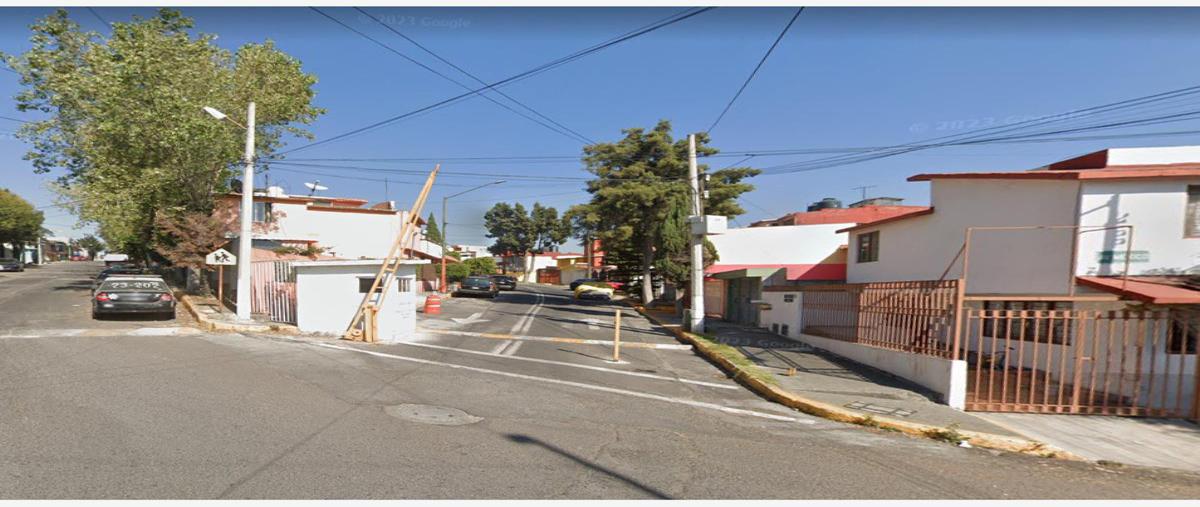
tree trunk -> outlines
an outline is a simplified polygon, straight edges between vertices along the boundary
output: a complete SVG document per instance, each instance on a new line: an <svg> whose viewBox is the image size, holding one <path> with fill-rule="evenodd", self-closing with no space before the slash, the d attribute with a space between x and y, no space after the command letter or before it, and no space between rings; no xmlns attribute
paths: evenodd
<svg viewBox="0 0 1200 507"><path fill-rule="evenodd" d="M524 267L525 275L524 273L525 282L536 282L536 274L533 270L534 260L533 256L531 252L526 252L524 256Z"/></svg>
<svg viewBox="0 0 1200 507"><path fill-rule="evenodd" d="M642 279L641 288L643 304L649 304L654 298L653 291L652 274L651 270L653 263L653 238L648 235L643 241L642 250L642 262L641 269Z"/></svg>

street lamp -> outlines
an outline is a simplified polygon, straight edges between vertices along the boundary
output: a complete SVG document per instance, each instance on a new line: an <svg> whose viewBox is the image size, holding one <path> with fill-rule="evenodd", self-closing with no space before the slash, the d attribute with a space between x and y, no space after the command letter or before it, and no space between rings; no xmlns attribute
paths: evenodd
<svg viewBox="0 0 1200 507"><path fill-rule="evenodd" d="M446 257L447 253L446 244L446 238L448 234L447 227L447 203L448 199L490 186L505 183L507 180L500 180L488 183L451 195L443 197L442 216L441 245L441 271L439 288L441 292L446 293Z"/></svg>
<svg viewBox="0 0 1200 507"><path fill-rule="evenodd" d="M244 172L242 180L242 189L240 213L240 228L237 265L238 269L236 300L236 315L239 320L249 320L251 315L251 268L250 263L252 255L253 175L253 164L255 137L255 102L250 102L248 106L247 125L241 125L217 109L206 106L202 109L217 120L226 120L246 130L246 139L244 157Z"/></svg>

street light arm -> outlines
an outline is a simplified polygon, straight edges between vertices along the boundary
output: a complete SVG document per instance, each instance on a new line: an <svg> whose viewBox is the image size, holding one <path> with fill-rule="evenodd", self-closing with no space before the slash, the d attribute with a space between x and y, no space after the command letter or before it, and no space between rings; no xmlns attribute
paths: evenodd
<svg viewBox="0 0 1200 507"><path fill-rule="evenodd" d="M459 196L477 190L490 186L499 184L506 183L506 180L499 180L493 182L487 183L464 191L451 195L444 197L444 199L448 199Z"/></svg>

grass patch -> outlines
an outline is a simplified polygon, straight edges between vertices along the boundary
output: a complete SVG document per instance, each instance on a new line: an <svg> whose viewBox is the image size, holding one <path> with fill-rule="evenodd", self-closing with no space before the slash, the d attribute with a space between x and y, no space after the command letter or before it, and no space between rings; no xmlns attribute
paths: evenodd
<svg viewBox="0 0 1200 507"><path fill-rule="evenodd" d="M703 342L705 346L745 372L745 375L771 385L778 385L778 381L773 374L764 370L735 348L731 346L717 342L712 336L701 334L689 333L699 341Z"/></svg>
<svg viewBox="0 0 1200 507"><path fill-rule="evenodd" d="M959 424L953 423L944 428L926 430L924 433L926 437L935 440L956 444L967 440L967 437L963 436L957 429Z"/></svg>

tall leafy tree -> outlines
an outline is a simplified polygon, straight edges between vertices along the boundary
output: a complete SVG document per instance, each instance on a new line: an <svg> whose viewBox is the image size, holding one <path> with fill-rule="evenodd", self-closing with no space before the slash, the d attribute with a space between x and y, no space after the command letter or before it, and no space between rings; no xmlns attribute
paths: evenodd
<svg viewBox="0 0 1200 507"><path fill-rule="evenodd" d="M641 289L643 302L653 300L651 281L657 267L675 269L670 264L662 264L673 257L667 253L675 251L673 242L678 238L678 227L679 199L689 199L691 190L688 184L688 148L686 139L675 140L672 136L670 122L662 119L653 129L633 128L623 130L624 138L614 143L598 143L584 148L584 161L588 170L597 177L588 182L587 190L593 195L588 207L596 214L599 235L606 245L606 250L625 257L616 263L633 263L638 266L642 280ZM706 214L723 215L732 218L745 212L736 202L738 196L754 188L743 180L762 172L751 167L730 167L709 173L707 188L710 197L704 202ZM697 135L697 154L701 157L718 153L717 149L708 146L709 136L703 133ZM698 170L707 173L707 165L701 164ZM684 218L688 208L684 200Z"/></svg>
<svg viewBox="0 0 1200 507"><path fill-rule="evenodd" d="M33 206L26 200L6 189L0 188L0 243L9 243L19 256L23 250L25 242L35 241L42 235L44 214Z"/></svg>
<svg viewBox="0 0 1200 507"><path fill-rule="evenodd" d="M426 222L426 227L424 235L426 240L433 243L441 243L443 236L437 223L434 213L431 212Z"/></svg>
<svg viewBox="0 0 1200 507"><path fill-rule="evenodd" d="M105 250L106 246L104 241L94 235L89 234L78 240L78 246L84 249L88 252L90 259L94 260L99 252Z"/></svg>
<svg viewBox="0 0 1200 507"><path fill-rule="evenodd" d="M495 240L488 250L495 255L523 255L526 280L533 276L532 269L532 255L552 249L565 241L569 232L554 207L547 207L535 202L532 209L528 213L521 203L510 204L501 202L496 204L485 214L484 219L488 237Z"/></svg>
<svg viewBox="0 0 1200 507"><path fill-rule="evenodd" d="M27 156L38 172L65 171L57 183L83 222L93 222L114 249L141 256L153 248L160 214L183 222L190 212L211 213L214 192L226 187L243 152L244 132L228 123L217 121L202 112L204 106L216 107L243 124L246 104L254 100L257 106L256 152L260 158L280 148L284 134L310 136L299 126L311 122L324 111L311 105L316 78L302 71L299 61L277 49L271 42L245 44L232 53L214 44L215 34L192 33L193 21L172 8L160 10L152 17L113 23L110 36L83 30L61 9L31 25L31 49L21 55L0 55L19 75L23 88L16 96L18 110L43 112L46 119L24 125L17 135L33 145Z"/></svg>

